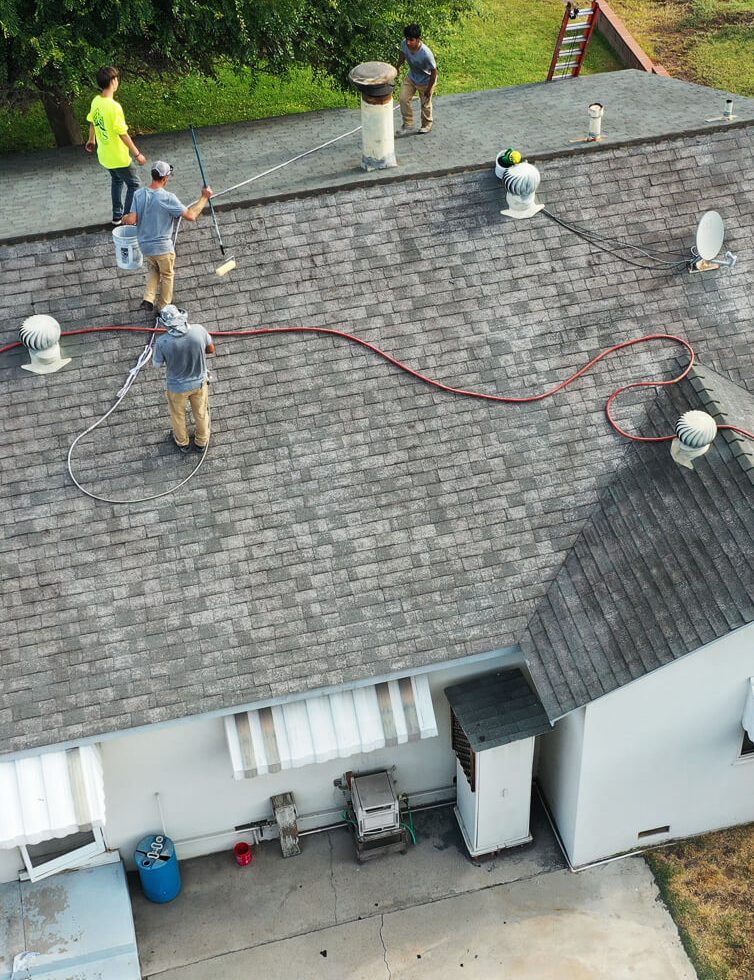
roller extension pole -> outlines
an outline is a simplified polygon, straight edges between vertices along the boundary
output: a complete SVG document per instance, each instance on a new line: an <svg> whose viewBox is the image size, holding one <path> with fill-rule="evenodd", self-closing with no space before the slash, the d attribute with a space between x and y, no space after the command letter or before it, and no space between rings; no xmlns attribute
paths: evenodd
<svg viewBox="0 0 754 980"><path fill-rule="evenodd" d="M204 188L210 185L208 185L194 127L191 125L190 130L193 144ZM210 197L209 205L215 230L222 255L225 256L225 250L218 224L215 210L212 203L212 199Z"/></svg>

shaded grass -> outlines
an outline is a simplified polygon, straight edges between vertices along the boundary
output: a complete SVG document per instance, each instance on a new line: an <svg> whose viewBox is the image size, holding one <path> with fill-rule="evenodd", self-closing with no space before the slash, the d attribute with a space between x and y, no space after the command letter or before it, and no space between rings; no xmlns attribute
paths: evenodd
<svg viewBox="0 0 754 980"><path fill-rule="evenodd" d="M640 44L654 60L662 64L672 75L741 95L754 96L754 0L666 0L662 4L652 0L611 0L611 4L623 19Z"/></svg>
<svg viewBox="0 0 754 980"><path fill-rule="evenodd" d="M356 93L342 92L305 69L292 70L285 78L234 70L220 65L217 82L192 75L172 84L125 78L118 95L133 133L138 134L184 130L191 124L202 126L236 122L306 111L359 105ZM563 10L562 0L479 0L477 11L464 19L442 45L434 45L431 38L426 39L436 54L440 70L439 94L459 93L543 81L547 73ZM27 113L0 111L0 152L25 152L53 147L54 143L41 105L34 105ZM614 70L621 67L601 38L594 36L584 72ZM75 113L82 122L82 132L93 91L75 101Z"/></svg>
<svg viewBox="0 0 754 980"><path fill-rule="evenodd" d="M646 860L654 874L663 898L678 928L682 942L701 980L752 980L754 976L754 879L750 871L754 865L754 824L699 837L675 846L654 851L646 855Z"/></svg>

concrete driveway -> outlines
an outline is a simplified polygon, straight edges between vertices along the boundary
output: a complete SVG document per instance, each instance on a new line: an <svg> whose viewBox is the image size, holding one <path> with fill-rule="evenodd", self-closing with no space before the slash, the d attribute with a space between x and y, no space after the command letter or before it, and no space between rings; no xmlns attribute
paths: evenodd
<svg viewBox="0 0 754 980"><path fill-rule="evenodd" d="M359 980L457 977L478 980L694 980L695 974L680 944L675 926L659 900L652 876L641 857L629 859L577 874L567 871L542 812L536 808L533 821L534 844L487 861L471 861L465 853L450 809L436 810L417 816L417 845L406 855L390 855L361 866L355 864L351 835L343 829L304 838L302 856L283 861L276 842L261 845L250 868L238 869L229 855L216 855L182 863L184 890L174 902L164 906L147 903L132 879L132 898L143 977L166 980L247 980L250 976L276 980Z"/></svg>

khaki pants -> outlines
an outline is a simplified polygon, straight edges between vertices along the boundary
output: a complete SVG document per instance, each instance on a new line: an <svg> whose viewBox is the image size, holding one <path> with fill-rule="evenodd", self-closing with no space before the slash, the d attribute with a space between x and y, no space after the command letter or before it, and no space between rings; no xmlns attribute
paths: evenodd
<svg viewBox="0 0 754 980"><path fill-rule="evenodd" d="M421 107L421 127L431 128L433 119L431 94L427 96L428 85L418 86L407 76L403 81L400 93L400 102L403 126L409 128L413 126L413 110L411 101L415 94L419 95Z"/></svg>
<svg viewBox="0 0 754 980"><path fill-rule="evenodd" d="M152 256L145 256L147 269L146 285L143 299L156 304L158 310L171 303L173 298L175 252Z"/></svg>
<svg viewBox="0 0 754 980"><path fill-rule="evenodd" d="M195 446L202 448L208 444L211 430L208 404L209 386L206 380L201 387L190 392L184 393L166 392L175 442L181 446L187 446L189 442L189 436L187 427L186 412L187 405L190 404L195 424Z"/></svg>

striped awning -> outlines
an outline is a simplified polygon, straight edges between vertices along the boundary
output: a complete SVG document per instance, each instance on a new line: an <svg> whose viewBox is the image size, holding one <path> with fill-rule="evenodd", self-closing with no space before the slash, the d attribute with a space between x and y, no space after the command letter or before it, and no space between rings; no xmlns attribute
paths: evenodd
<svg viewBox="0 0 754 980"><path fill-rule="evenodd" d="M0 763L0 849L33 844L101 826L105 824L105 805L103 775L99 750L94 744Z"/></svg>
<svg viewBox="0 0 754 980"><path fill-rule="evenodd" d="M747 693L742 722L744 728L750 740L754 742L754 677L749 679L747 689Z"/></svg>
<svg viewBox="0 0 754 980"><path fill-rule="evenodd" d="M226 734L235 778L241 779L374 751L381 748L438 735L427 676L419 675L347 690L236 714L225 719Z"/></svg>

